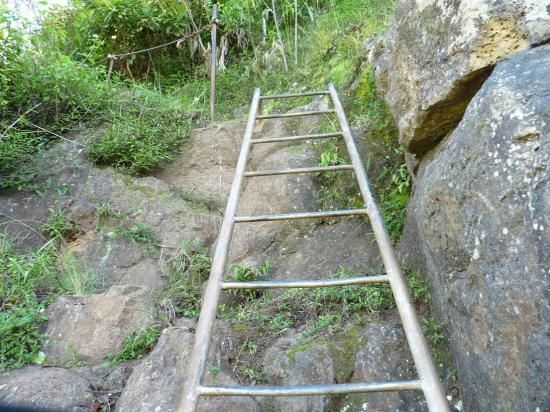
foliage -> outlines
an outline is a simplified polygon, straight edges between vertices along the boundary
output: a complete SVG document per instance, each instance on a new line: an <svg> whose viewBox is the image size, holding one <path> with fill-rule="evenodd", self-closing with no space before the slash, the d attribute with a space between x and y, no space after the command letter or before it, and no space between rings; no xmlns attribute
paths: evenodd
<svg viewBox="0 0 550 412"><path fill-rule="evenodd" d="M55 296L61 293L84 294L94 291L95 283L92 273L81 270L72 256L67 251L60 255L56 248L52 239L37 250L24 253L18 253L7 239L4 233L0 231L0 372L21 367L35 360L39 355L42 336L40 332L41 324L47 319L44 312L47 305Z"/></svg>
<svg viewBox="0 0 550 412"><path fill-rule="evenodd" d="M183 114L180 109L179 101L169 96L164 96L143 87L135 87L131 94L122 92L118 98L117 104L111 110L111 117L108 128L103 132L100 138L92 142L89 149L89 157L98 164L109 165L123 169L134 175L141 175L149 172L162 163L173 159L177 154L181 145L189 135L188 123L184 121Z"/></svg>
<svg viewBox="0 0 550 412"><path fill-rule="evenodd" d="M192 317L198 317L200 307L202 283L207 279L210 271L211 260L203 247L195 241L186 241L178 248L177 253L168 261L168 285L165 291L160 295L160 303L167 313L168 318L172 318L177 316Z"/></svg>
<svg viewBox="0 0 550 412"><path fill-rule="evenodd" d="M166 0L162 2L150 0L114 0L106 1L72 0L70 8L53 12L44 20L41 39L47 44L51 42L49 33L53 33L53 44L67 53L72 52L77 60L92 62L103 62L108 54L116 54L144 49L160 45L204 29L199 36L195 36L179 44L154 50L150 52L128 56L117 62L115 68L129 78L148 78L151 74L157 81L159 74L163 76L183 72L200 71L208 59L207 45L211 19L212 1L186 0ZM258 53L266 47L271 48L277 37L274 28L274 14L271 12L273 2L260 0L224 0L220 3L220 20L219 35L227 46L223 53L229 53L228 59L238 59L241 53L253 50ZM274 4L280 28L284 30L294 25L294 0L276 0ZM312 20L327 1L309 2L305 0L299 0L298 17L299 24Z"/></svg>
<svg viewBox="0 0 550 412"><path fill-rule="evenodd" d="M410 294L413 301L419 303L427 304L431 301L431 296L428 285L427 278L421 274L417 271L406 270L407 277L407 282L409 289Z"/></svg>
<svg viewBox="0 0 550 412"><path fill-rule="evenodd" d="M62 292L74 295L81 296L94 292L98 286L98 280L92 271L83 266L69 251L66 250L58 254L57 263L62 276L59 276L59 288Z"/></svg>
<svg viewBox="0 0 550 412"><path fill-rule="evenodd" d="M147 224L143 223L138 223L138 224L129 228L120 227L115 231L118 236L129 238L137 242L149 243L153 244L158 243L158 238L152 230Z"/></svg>
<svg viewBox="0 0 550 412"><path fill-rule="evenodd" d="M79 231L78 227L67 215L59 206L50 209L50 215L47 221L42 225L41 229L50 236L54 238L63 239L68 239Z"/></svg>
<svg viewBox="0 0 550 412"><path fill-rule="evenodd" d="M0 311L0 372L4 372L12 369L20 368L33 361L39 354L41 346L41 334L39 330L40 325L48 318L44 315L44 305L38 303L33 297L29 297L8 309Z"/></svg>
<svg viewBox="0 0 550 412"><path fill-rule="evenodd" d="M154 324L153 326L140 328L139 330L127 337L124 343L123 349L118 353L107 357L107 362L112 365L140 358L147 354L155 345L160 335L159 326Z"/></svg>
<svg viewBox="0 0 550 412"><path fill-rule="evenodd" d="M376 186L377 187L380 200L380 207L382 215L393 242L396 244L403 230L406 214L406 207L410 196L411 184L411 178L409 174L405 163L394 163L386 166L378 178ZM404 155L402 147L393 150L397 159L402 159Z"/></svg>
<svg viewBox="0 0 550 412"><path fill-rule="evenodd" d="M237 307L232 309L225 307L223 311L225 317L237 321L244 321L264 330L272 332L276 334L289 327L294 326L307 319L316 319L312 325L313 328L326 329L324 325L328 320L335 321L342 321L360 313L372 315L379 311L394 308L394 303L389 284L385 283L335 287L331 287L308 289L293 289L275 297L268 293L264 293L258 299L244 301ZM345 278L361 275L343 269L335 278ZM317 323L320 316L324 317Z"/></svg>
<svg viewBox="0 0 550 412"><path fill-rule="evenodd" d="M239 265L234 265L232 269L235 281L240 282L249 282L259 280L266 279L270 269L270 262L266 260L256 267L254 267ZM263 290L259 289L238 289L233 291L235 295L241 297L245 300L251 300L257 298L263 294Z"/></svg>

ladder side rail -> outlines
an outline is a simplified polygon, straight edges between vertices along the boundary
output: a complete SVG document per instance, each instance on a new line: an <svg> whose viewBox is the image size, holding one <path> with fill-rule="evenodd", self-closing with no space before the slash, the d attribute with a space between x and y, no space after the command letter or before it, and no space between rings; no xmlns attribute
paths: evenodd
<svg viewBox="0 0 550 412"><path fill-rule="evenodd" d="M188 360L182 393L177 408L177 412L192 412L196 410L200 394L199 390L205 370L210 344L212 329L215 321L223 276L226 264L235 222L235 216L246 167L250 151L252 137L260 101L260 89L256 87L250 107L249 115L231 189L221 227L209 277L203 297L200 314L196 329L194 344Z"/></svg>
<svg viewBox="0 0 550 412"><path fill-rule="evenodd" d="M330 92L332 103L340 124L351 162L354 166L356 176L365 204L367 211L389 280L411 352L428 406L429 410L433 412L450 411L448 403L434 364L415 309L411 302L407 286L405 282L384 223L369 186L367 175L356 146L343 108L334 85L330 82L328 86Z"/></svg>

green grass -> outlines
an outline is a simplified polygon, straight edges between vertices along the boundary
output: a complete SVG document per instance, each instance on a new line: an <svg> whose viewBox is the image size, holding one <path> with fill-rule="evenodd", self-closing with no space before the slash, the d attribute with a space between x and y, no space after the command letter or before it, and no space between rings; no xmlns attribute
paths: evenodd
<svg viewBox="0 0 550 412"><path fill-rule="evenodd" d="M159 303L166 313L168 320L174 317L184 316L185 317L198 317L200 309L201 293L201 288L202 284L208 277L210 270L211 261L206 251L198 242L193 240L184 242L178 249L176 253L168 262L168 285L165 291L159 296Z"/></svg>
<svg viewBox="0 0 550 412"><path fill-rule="evenodd" d="M386 313L395 309L395 303L389 284L385 283L309 289L297 289L289 290L279 295L273 295L269 290L253 298L249 296L238 301L222 305L219 311L222 317L231 323L232 327L242 339L241 347L235 361L235 370L241 378L250 382L259 383L261 376L253 373L261 370L258 361L255 357L256 353L263 353L273 340L279 337L289 328L300 329L297 351L310 344L342 332L348 325L367 320L377 320ZM407 279L413 300L418 307L425 309L429 298L429 294L425 278L418 273L407 271ZM343 269L334 277L339 278L359 276L360 274ZM254 276L247 276L248 280Z"/></svg>
<svg viewBox="0 0 550 412"><path fill-rule="evenodd" d="M93 291L94 285L93 278L90 273L79 270L74 259L67 252L60 255L52 239L37 250L26 253L17 252L4 234L0 231L0 372L22 367L36 359L39 355L41 337L40 328L42 324L46 319L44 312L47 305L58 295L63 293L84 294Z"/></svg>
<svg viewBox="0 0 550 412"><path fill-rule="evenodd" d="M119 353L108 356L106 360L109 365L114 365L143 357L154 347L157 342L160 335L159 325L154 325L146 328L141 328L136 332L126 338L123 348Z"/></svg>
<svg viewBox="0 0 550 412"><path fill-rule="evenodd" d="M143 223L139 223L129 228L122 227L118 227L115 231L115 235L126 238L131 239L137 242L147 243L155 245L158 244L159 240L157 236L147 224Z"/></svg>
<svg viewBox="0 0 550 412"><path fill-rule="evenodd" d="M237 282L248 282L266 279L268 275L271 266L269 261L266 260L256 267L252 267L243 265L234 265L232 269L234 280ZM258 298L263 294L264 290L258 289L238 289L233 291L233 294L245 301L249 301Z"/></svg>
<svg viewBox="0 0 550 412"><path fill-rule="evenodd" d="M332 287L309 289L295 289L287 291L280 295L274 296L267 291L256 298L242 300L237 307L223 307L222 311L224 318L237 322L244 322L252 328L276 334L289 327L307 324L307 329L313 329L326 328L322 326L329 320L340 323L358 314L373 315L380 311L394 308L394 303L389 284L383 283L381 284L368 284L357 286ZM343 278L359 275L343 270L334 277ZM319 317L328 316L319 322Z"/></svg>

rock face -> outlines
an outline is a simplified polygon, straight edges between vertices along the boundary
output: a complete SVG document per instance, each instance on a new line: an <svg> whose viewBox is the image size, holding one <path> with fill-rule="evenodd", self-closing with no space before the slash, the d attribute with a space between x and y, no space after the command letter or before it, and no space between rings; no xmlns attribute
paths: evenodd
<svg viewBox="0 0 550 412"><path fill-rule="evenodd" d="M122 394L116 405L116 411L122 412L175 411L179 395L181 391L188 357L193 345L193 334L190 329L194 327L194 322L183 319L174 326L164 330L157 345L141 364L134 369ZM223 369L217 373L212 373L212 367L224 367L232 351L231 335L227 326L218 321L215 326L216 333L214 335L206 382L208 384L235 386L238 384ZM252 398L242 397L210 397L201 399L198 410L202 412L211 411L243 412L257 411L257 404Z"/></svg>
<svg viewBox="0 0 550 412"><path fill-rule="evenodd" d="M435 304L449 331L464 390L465 409L474 411L497 410L517 411L550 409L550 310L550 256L550 84L547 77L550 64L550 46L544 45L511 56L499 63L469 105L458 127L433 151L427 155L420 166L416 190L410 204L402 248L412 262L423 268L430 278Z"/></svg>
<svg viewBox="0 0 550 412"><path fill-rule="evenodd" d="M55 410L72 411L81 411L90 410L84 406L91 404L94 399L94 395L88 381L72 371L67 369L55 368L28 367L23 369L0 375L0 405L25 406L39 408L55 408Z"/></svg>
<svg viewBox="0 0 550 412"><path fill-rule="evenodd" d="M88 362L94 364L101 362L106 356L119 352L122 348L126 337L143 327L151 326L156 320L154 301L145 289L132 286L113 286L105 293L81 297L73 296L62 296L48 310L49 320L46 333L49 340L44 349L49 364L64 366L75 360Z"/></svg>
<svg viewBox="0 0 550 412"><path fill-rule="evenodd" d="M326 344L312 344L300 345L296 335L292 335L278 339L266 353L264 360L264 372L270 385L285 386L327 384L333 383L334 377L334 367L330 352ZM278 397L264 400L264 406L268 405L269 410L294 412L321 411L326 410L329 400L329 396L308 396L306 397Z"/></svg>
<svg viewBox="0 0 550 412"><path fill-rule="evenodd" d="M404 334L403 330L398 321L388 321L384 323L375 323L367 325L361 334L361 339L364 343L357 351L355 357L354 371L351 380L353 382L374 382L415 379L416 373L410 352ZM341 410L360 411L428 411L422 394L417 392L391 392L389 393L355 394L345 396Z"/></svg>
<svg viewBox="0 0 550 412"><path fill-rule="evenodd" d="M550 37L549 13L544 1L530 0L466 0L426 1L404 0L399 4L394 21L383 41L372 51L371 58L377 78L377 85L399 126L400 140L409 152L421 155L433 147L458 124L469 102L489 75L495 64L510 53L517 52L546 42Z"/></svg>

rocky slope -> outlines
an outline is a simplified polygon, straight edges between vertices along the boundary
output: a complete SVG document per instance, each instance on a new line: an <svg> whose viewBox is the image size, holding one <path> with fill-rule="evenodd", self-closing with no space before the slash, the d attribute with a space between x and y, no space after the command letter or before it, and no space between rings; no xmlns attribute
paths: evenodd
<svg viewBox="0 0 550 412"><path fill-rule="evenodd" d="M550 235L548 230L550 211L550 89L547 77L550 64L550 19L548 6L542 2L526 1L474 2L454 1L401 1L394 22L385 39L370 53L379 88L398 122L401 140L409 153L409 167L415 175L416 187L408 208L408 217L401 245L402 255L429 276L436 310L450 333L452 346L462 384L465 409L471 411L549 411L550 363L549 313Z"/></svg>
<svg viewBox="0 0 550 412"><path fill-rule="evenodd" d="M68 245L84 271L90 271L98 281L98 290L87 296L61 296L48 307L44 342L45 364L0 374L0 402L86 411L104 405L123 411L173 411L193 340L194 320L176 314L169 300L161 298L168 285L168 265L183 245L201 244L208 248L214 243L224 203L231 183L243 129L243 121L231 121L196 130L178 158L153 177L131 178L109 168L99 168L87 162L85 150L63 141L38 160L48 187L70 187L69 191L50 191L40 197L34 193L4 193L0 205L3 226L11 238L25 238L18 246L24 250L43 241L38 230L50 207L58 201L82 229ZM244 362L253 362L264 383L282 385L405 379L414 377L414 368L399 321L391 310L341 325L335 325L310 337L311 316L273 333L251 334L252 325L220 320L216 324L207 377L207 382L231 385L252 383L236 372ZM269 259L272 278L314 278L336 273L342 269L371 273L379 271L380 261L367 224L361 220L347 219L341 221L243 224L236 227L230 261L254 266ZM356 395L347 397L310 397L285 399L215 398L201 400L200 411L334 411L425 410L421 393L399 394ZM317 182L314 174L276 177L263 177L248 181L243 192L239 214L317 210ZM311 141L298 144L259 145L254 148L249 168L262 169L317 164L318 155ZM157 344L146 357L114 365L104 360L122 349L127 336L154 324L162 330ZM258 126L257 135L272 136L312 132L318 125L318 120L309 122L271 121ZM141 225L151 231L135 236L120 235ZM323 108L327 103L319 99L309 108ZM82 145L95 136L76 136ZM227 306L234 304L235 297L227 296L224 301ZM250 359L243 359L243 350L247 352Z"/></svg>

